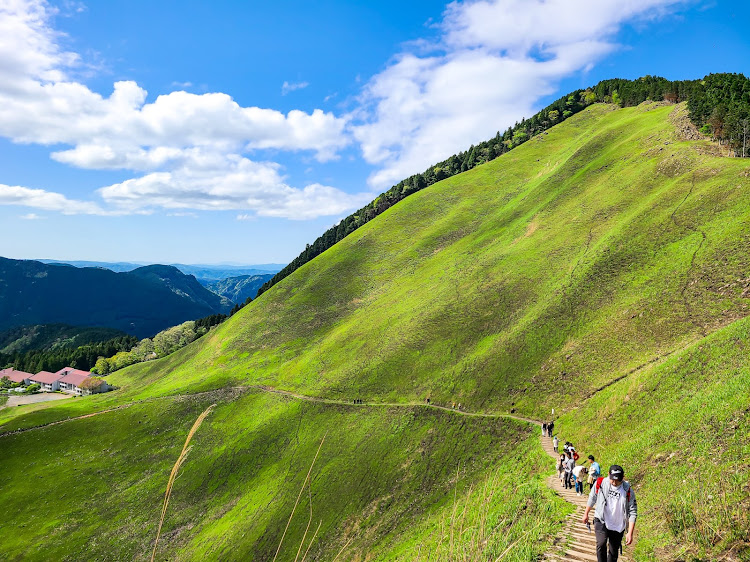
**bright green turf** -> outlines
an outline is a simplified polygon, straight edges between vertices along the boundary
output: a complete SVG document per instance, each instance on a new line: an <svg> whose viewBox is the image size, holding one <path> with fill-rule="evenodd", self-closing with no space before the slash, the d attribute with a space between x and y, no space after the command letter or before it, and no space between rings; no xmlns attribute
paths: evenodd
<svg viewBox="0 0 750 562"><path fill-rule="evenodd" d="M463 417L418 406L402 408L321 405L283 398L256 391L237 393L219 391L180 399L166 398L98 416L3 438L3 479L13 485L0 489L0 535L5 556L32 560L93 559L142 559L150 553L168 475L194 419L211 403L218 404L198 431L173 491L158 559L270 559L319 445L326 435L312 474L313 530L323 522L310 554L328 561L350 539L346 559L378 549L386 552L389 543L406 535L414 522L442 518L452 507L453 493L461 500L468 487L490 469L509 467L539 457L537 430L522 422ZM565 506L544 488L527 501L524 488L507 488L500 497L530 506L527 515L515 521L495 542L524 533L529 522L539 526L538 534L548 536L556 531ZM306 489L278 559L293 561L309 518L309 494ZM531 476L539 461L514 482L540 488L539 479ZM491 515L504 506L492 506L486 510Z"/></svg>
<svg viewBox="0 0 750 562"><path fill-rule="evenodd" d="M732 550L744 560L750 558L750 498L748 483L750 476L750 319L742 319L720 330L664 361L632 374L586 401L580 409L565 415L558 424L560 435L578 444L584 455L595 454L605 468L614 462L626 468L626 477L635 487L639 504L639 539L635 546L638 559L714 560L719 552Z"/></svg>
<svg viewBox="0 0 750 562"><path fill-rule="evenodd" d="M601 392L595 390L668 353L678 362L684 348L718 346L718 339L704 338L747 316L750 291L750 161L720 158L699 153L701 143L677 141L668 118L674 106L644 105L626 110L597 104L498 159L412 195L294 273L202 339L164 359L127 368L108 377L120 390L107 395L0 411L0 430L29 427L133 401L146 401L123 411L0 439L3 454L11 439L24 451L24 460L42 468L49 461L31 445L37 436L73 425L81 428L74 438L60 437L59 446L75 451L97 446L82 441L88 427L144 411L150 424L159 424L159 410L176 395L234 386L262 384L328 398L407 403L430 397L437 403L459 402L472 411L513 411L531 417L548 416L551 408L566 414L561 427L598 448L595 432L611 426L598 407L614 390L666 367L645 368ZM387 510L359 500L342 512L336 497L353 482L327 470L316 480L327 499L316 503L324 519L318 545L329 556L347 535L354 537L353 545L382 557L409 559L418 548L437 550L442 543L431 532L450 520L453 455L444 455L431 494L391 496L390 490L415 490L417 473L400 481L391 473L407 455L383 428L382 413L361 409L349 420L336 419L336 407L317 405L320 428L342 426L356 444L359 425L369 427L367 460L345 455L338 470L364 471L369 501L386 502ZM275 489L294 496L322 429L304 440L305 461L299 460L282 487L278 467L259 440L245 446L256 464L233 471L236 479L255 478L254 482L191 507L176 500L163 549L194 560L208 553L267 552L278 540L290 502L261 504ZM722 552L739 541L736 533L707 541L674 523L671 540L657 516L669 487L649 486L651 443L639 436L661 427L688 427L693 412L674 406L685 393L675 395L666 383L642 401L610 402L606 413L638 417L636 440L626 434L601 451L642 467L644 525L636 552L644 558L679 552L679 532L693 552ZM538 463L523 442L506 450L506 458L490 454L494 449L475 441L468 432L445 437L446 451L471 450L481 466L466 476L465 484L485 482L494 468L526 463L533 469L502 487L538 483ZM215 412L235 420L230 441L242 442L251 430L293 440L288 411L260 431L247 423L265 419L267 407L248 396ZM111 497L151 521L159 505L152 492L163 484L181 443L162 444L161 476L149 481L148 501L130 505L117 492ZM191 455L178 483L192 490L203 480L190 470L208 467ZM430 421L407 426L410 440L447 421L449 414L433 412ZM708 449L737 450L706 429L699 459L708 463ZM121 552L142 554L150 533L142 529ZM690 391L718 397L729 390L698 379ZM114 534L122 527L95 513L79 526L91 532L106 521ZM745 414L739 399L729 402L718 423ZM672 421L651 425L662 396ZM354 514L384 532L345 527ZM421 511L393 524L387 513L404 513L407 507ZM184 434L197 410L173 423ZM225 431L209 419L205 427L220 441ZM517 499L516 494L497 508L497 522ZM665 439L658 448L669 455L679 444ZM236 505L242 507L258 526L240 521ZM300 521L290 542L298 544L306 521ZM62 554L73 546L61 536L55 544ZM216 452L215 462L226 467L233 459ZM478 511L469 491L467 518ZM20 501L20 491L6 491L8 501ZM2 454L0 470L8 470L9 455ZM585 429L573 427L576 415L586 422ZM741 487L738 500L747 502L748 490ZM131 439L133 450L140 450L140 437ZM716 351L717 373L725 359ZM58 518L67 511L62 507L50 511ZM541 543L528 536L523 546ZM502 548L499 538L488 549Z"/></svg>

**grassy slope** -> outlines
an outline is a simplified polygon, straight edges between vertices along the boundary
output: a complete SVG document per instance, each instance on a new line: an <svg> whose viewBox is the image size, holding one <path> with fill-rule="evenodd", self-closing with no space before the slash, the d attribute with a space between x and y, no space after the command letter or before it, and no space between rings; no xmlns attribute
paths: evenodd
<svg viewBox="0 0 750 562"><path fill-rule="evenodd" d="M561 402L557 391L570 398L597 388L622 373L747 313L747 298L741 297L744 286L721 288L747 273L750 243L747 237L750 180L747 161L702 157L687 143L674 143L667 117L672 108L612 110L601 105L496 161L410 197L283 282L214 333L206 344L171 359L167 368L174 374L144 388L144 393L171 393L178 387L218 384L221 380L270 384L321 395L389 400L419 399L429 394L441 403L462 402L474 409L515 409L539 416ZM150 380L165 368L154 365L124 378ZM203 375L209 369L213 376L207 383Z"/></svg>
<svg viewBox="0 0 750 562"><path fill-rule="evenodd" d="M659 364L650 366L603 390L560 419L560 434L585 445L584 452L599 457L605 466L616 462L626 467L626 477L636 486L640 511L640 535L635 552L641 560L660 559L713 560L723 551L747 561L750 554L750 407L750 319L743 319L719 330Z"/></svg>
<svg viewBox="0 0 750 562"><path fill-rule="evenodd" d="M412 522L441 516L450 508L445 501L456 491L460 502L466 487L494 466L519 462L536 444L537 433L521 422L465 418L422 408L369 408L312 404L255 392L218 391L179 399L162 399L104 415L2 438L4 480L14 484L0 490L0 535L6 559L90 559L125 560L146 558L150 553L167 476L193 420L211 403L219 404L196 435L173 492L158 559L271 559L319 443L326 436L314 473L310 496L306 490L288 534L279 560L293 560L308 521L310 497L313 505L313 530L322 523L311 553L317 560L330 560L351 537L345 559L358 559L404 534ZM537 536L554 534L563 507L543 488L528 502L520 489L506 495L516 503L528 503L529 511L509 529L510 537L522 535L528 522L542 523ZM535 488L541 488L540 480L532 478Z"/></svg>
<svg viewBox="0 0 750 562"><path fill-rule="evenodd" d="M676 141L668 117L673 107L646 106L620 110L596 105L501 158L409 197L292 275L203 339L163 360L135 366L109 377L122 389L108 396L0 411L2 429L25 427L130 400L161 404L155 397L214 389L231 384L267 384L333 398L409 402L431 395L434 402L461 402L472 410L515 410L531 416L545 416L551 407L568 414L561 427L580 441L597 443L594 432L609 427L610 420L600 417L599 401L610 395L612 416L628 411L614 390L666 367L643 368L585 401L596 389L665 354L676 352L666 365L683 357L678 351L747 314L750 204L748 162L700 155L694 144ZM230 544L220 539L238 526L247 535L237 542L263 553L275 542L289 505L272 505L265 535L246 531L234 515L216 518L215 528L202 524L165 538L165 546L189 557ZM439 549L434 532L452 515L452 505L440 505L438 491L419 505L425 510L408 533L353 533L362 548L372 549L386 559L420 547ZM603 455L649 466L650 442L639 438L636 446L624 437L601 449ZM653 557L665 530L654 517L641 534L639 553ZM657 514L662 492L642 478L644 513ZM271 460L258 462L260 488L279 486ZM239 491L205 505L214 510L253 501ZM519 443L491 462L508 467L526 449ZM299 478L317 443L319 432L303 442L309 453L294 473ZM333 497L342 490L330 472L318 482ZM445 440L450 448L474 447L474 440L458 434ZM685 394L660 385L658 399L678 402ZM331 548L343 534L329 526L320 548ZM382 426L373 425L372 440L392 450ZM467 476L466 485L487 479L491 463ZM685 428L688 412L677 409L670 424ZM171 442L162 467L167 470L181 443ZM724 447L715 433L704 431L706 446ZM648 402L632 431L647 429ZM714 398L732 387L711 386L697 381ZM452 480L447 469L434 486L443 492ZM65 425L13 437L19 443ZM727 419L741 414L738 400L726 407ZM338 422L338 427L358 428L360 417ZM266 406L257 404L247 411L263 419ZM73 423L94 424L122 412ZM191 484L190 457L182 481ZM522 475L515 484L533 483L535 477ZM298 482L284 487L287 494L296 495ZM322 407L321 424L331 416L329 408ZM415 436L427 426L406 426ZM690 535L696 549L709 548ZM360 502L352 513L369 513ZM484 458L494 448L473 451ZM367 462L378 462L377 446ZM149 484L156 490L166 475ZM427 425L448 422L438 416ZM666 440L661 448L666 451L675 445ZM146 537L135 540L142 552Z"/></svg>

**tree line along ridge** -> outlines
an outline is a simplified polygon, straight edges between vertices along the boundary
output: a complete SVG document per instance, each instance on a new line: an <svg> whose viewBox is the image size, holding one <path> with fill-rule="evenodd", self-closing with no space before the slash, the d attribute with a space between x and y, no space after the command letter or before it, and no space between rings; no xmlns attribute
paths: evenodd
<svg viewBox="0 0 750 562"><path fill-rule="evenodd" d="M558 99L528 119L524 119L493 137L430 167L422 173L412 175L378 196L369 204L348 216L326 231L259 289L256 298L302 266L313 259L357 229L408 196L437 182L473 168L496 158L595 103L613 103L622 107L636 106L647 100L677 103L686 101L690 120L701 132L724 145L738 157L750 157L750 80L741 73L710 74L699 80L671 81L661 77L645 76L635 80L619 79L604 80L590 88L576 90Z"/></svg>

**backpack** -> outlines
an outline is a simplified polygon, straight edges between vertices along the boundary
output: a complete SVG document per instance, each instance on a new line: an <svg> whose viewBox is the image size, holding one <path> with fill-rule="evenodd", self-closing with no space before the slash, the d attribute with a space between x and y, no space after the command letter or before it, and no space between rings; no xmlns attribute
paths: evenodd
<svg viewBox="0 0 750 562"><path fill-rule="evenodd" d="M596 481L596 487L595 485L596 493L598 494L600 490L602 482L604 479L604 477L599 477ZM626 494L626 501L629 506L630 501L631 489L629 485Z"/></svg>
<svg viewBox="0 0 750 562"><path fill-rule="evenodd" d="M579 455L578 453L574 451L573 456L574 461L577 461L579 459Z"/></svg>

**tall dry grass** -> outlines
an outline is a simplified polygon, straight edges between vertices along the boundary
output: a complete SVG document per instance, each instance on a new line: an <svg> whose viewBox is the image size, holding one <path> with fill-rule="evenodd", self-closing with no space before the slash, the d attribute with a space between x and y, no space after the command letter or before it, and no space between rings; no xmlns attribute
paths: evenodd
<svg viewBox="0 0 750 562"><path fill-rule="evenodd" d="M309 469L305 479L302 485L295 503L277 548L273 561L275 562L278 556L289 527L293 518L300 500L305 488L308 484L312 471L324 442L327 436L327 431L321 441ZM310 492L310 519L301 543L299 547L295 561L296 562L301 550L312 520L312 505L311 490ZM309 552L309 549L315 537L315 535L307 549ZM305 556L307 555L307 550Z"/></svg>
<svg viewBox="0 0 750 562"><path fill-rule="evenodd" d="M217 404L212 404L197 418L188 434L182 450L178 458L173 467L169 477L165 494L160 520L152 554L151 562L154 562L160 536L171 495L175 479L180 468L184 462L188 454L192 447L189 445L192 438L207 416Z"/></svg>

